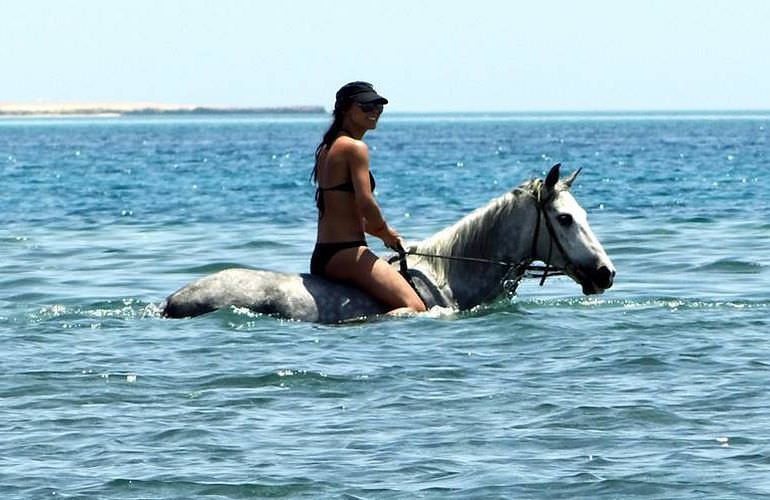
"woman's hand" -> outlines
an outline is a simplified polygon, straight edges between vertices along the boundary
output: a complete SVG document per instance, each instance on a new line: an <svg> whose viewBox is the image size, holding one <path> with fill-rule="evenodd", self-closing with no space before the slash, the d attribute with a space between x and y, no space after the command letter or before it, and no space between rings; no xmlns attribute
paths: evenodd
<svg viewBox="0 0 770 500"><path fill-rule="evenodd" d="M386 224L384 228L376 233L375 235L382 239L386 247L390 248L396 251L404 251L405 246L405 242L401 236L392 228Z"/></svg>

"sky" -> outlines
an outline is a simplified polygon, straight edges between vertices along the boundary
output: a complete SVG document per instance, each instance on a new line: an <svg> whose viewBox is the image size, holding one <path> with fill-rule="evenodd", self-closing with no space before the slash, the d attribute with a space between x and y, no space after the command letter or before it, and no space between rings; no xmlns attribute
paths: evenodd
<svg viewBox="0 0 770 500"><path fill-rule="evenodd" d="M136 101L181 104L264 107L302 105L333 106L335 90L350 80L366 80L391 101L388 110L424 112L486 111L770 110L770 1L760 0L578 0L475 1L431 0L347 1L333 0L0 0L0 102Z"/></svg>

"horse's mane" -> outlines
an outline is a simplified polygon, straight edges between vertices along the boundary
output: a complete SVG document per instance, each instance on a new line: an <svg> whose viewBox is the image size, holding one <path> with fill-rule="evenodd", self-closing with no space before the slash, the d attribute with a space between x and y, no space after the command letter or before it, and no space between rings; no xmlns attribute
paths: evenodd
<svg viewBox="0 0 770 500"><path fill-rule="evenodd" d="M528 200L537 200L543 184L542 179L533 179L525 182L511 191L490 201L487 205L479 208L468 214L454 224L440 231L419 245L420 252L438 255L462 255L466 257L478 257L490 259L505 259L509 256L499 255L494 255L488 238L481 236L491 234L501 234L505 230L506 222L510 220L510 214ZM431 263L440 281L446 278L449 268L453 265L452 261L444 259L436 259Z"/></svg>

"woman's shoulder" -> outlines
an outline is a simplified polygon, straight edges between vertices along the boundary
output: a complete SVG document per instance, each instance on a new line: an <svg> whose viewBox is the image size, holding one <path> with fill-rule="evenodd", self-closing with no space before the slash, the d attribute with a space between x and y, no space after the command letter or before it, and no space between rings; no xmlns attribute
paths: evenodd
<svg viewBox="0 0 770 500"><path fill-rule="evenodd" d="M341 154L347 156L353 156L357 157L361 156L366 157L368 156L368 147L364 141L346 136L341 136L334 141L329 149L329 153Z"/></svg>

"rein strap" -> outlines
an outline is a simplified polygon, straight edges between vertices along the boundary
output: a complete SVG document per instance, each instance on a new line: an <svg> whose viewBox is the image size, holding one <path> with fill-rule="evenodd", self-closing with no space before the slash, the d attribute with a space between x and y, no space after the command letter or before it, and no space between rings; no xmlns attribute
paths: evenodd
<svg viewBox="0 0 770 500"><path fill-rule="evenodd" d="M414 247L407 250L398 248L398 254L388 259L388 264L393 264L397 259L400 263L400 272L409 283L416 290L414 283L408 273L407 261L406 256L411 255L454 261L503 266L508 268L503 281L510 281L506 279L514 269L517 273L513 279L512 289L515 291L521 279L525 277L540 278L540 286L543 286L547 276L554 276L565 275L564 271L550 265L554 244L562 255L565 260L570 261L561 243L556 236L552 225L545 212L545 205L550 201L550 197L543 200L542 195L543 186L541 184L535 197L535 205L537 212L537 221L533 237L530 255L535 255L539 238L540 228L542 218L550 235L548 255L544 265L531 265L531 259L517 263L474 257L430 254L416 251ZM533 274L527 275L527 271Z"/></svg>

